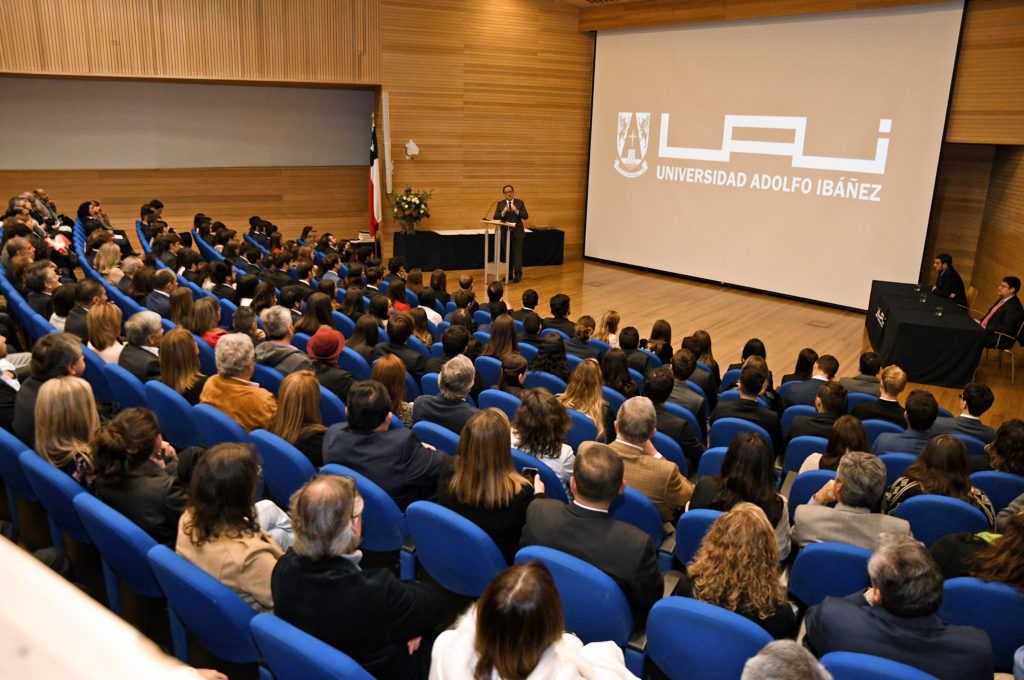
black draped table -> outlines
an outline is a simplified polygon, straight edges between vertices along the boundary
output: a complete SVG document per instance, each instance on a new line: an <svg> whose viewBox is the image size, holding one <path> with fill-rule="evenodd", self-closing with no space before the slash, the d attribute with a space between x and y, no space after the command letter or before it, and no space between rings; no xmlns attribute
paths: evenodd
<svg viewBox="0 0 1024 680"><path fill-rule="evenodd" d="M966 312L951 300L932 295L927 285L916 291L914 284L879 281L873 280L866 319L866 327L872 347L881 355L884 365L896 364L906 371L910 380L919 383L951 387L961 387L970 381L980 358L986 333Z"/></svg>
<svg viewBox="0 0 1024 680"><path fill-rule="evenodd" d="M412 236L399 231L394 234L394 255L405 257L406 269L418 267L427 272L437 268L448 270L478 269L484 266L484 230L447 231L446 232L418 231ZM564 232L557 229L527 229L525 233L523 252L523 266L559 265L563 263L564 241ZM493 253L493 236L489 236L491 252Z"/></svg>

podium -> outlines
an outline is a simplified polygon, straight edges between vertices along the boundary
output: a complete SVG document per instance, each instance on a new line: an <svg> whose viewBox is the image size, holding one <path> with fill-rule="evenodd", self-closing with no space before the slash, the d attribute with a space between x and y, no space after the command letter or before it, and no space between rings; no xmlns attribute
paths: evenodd
<svg viewBox="0 0 1024 680"><path fill-rule="evenodd" d="M516 224L498 220L484 219L480 221L484 226L484 286L487 286L489 274L496 280L501 280L502 266L504 270L504 283L507 287L509 280L510 240L511 230ZM505 241L505 260L500 260L500 236L502 231L504 227ZM492 256L490 245L492 235L494 239L494 251Z"/></svg>

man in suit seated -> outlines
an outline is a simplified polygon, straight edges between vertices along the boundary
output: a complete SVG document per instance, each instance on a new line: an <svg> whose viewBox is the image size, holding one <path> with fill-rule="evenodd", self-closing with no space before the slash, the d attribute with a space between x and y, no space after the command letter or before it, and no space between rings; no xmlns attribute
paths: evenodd
<svg viewBox="0 0 1024 680"><path fill-rule="evenodd" d="M878 374L881 367L881 357L872 350L861 354L859 361L859 372L858 376L840 378L839 382L848 392L871 394L877 397L880 396L880 381Z"/></svg>
<svg viewBox="0 0 1024 680"><path fill-rule="evenodd" d="M324 464L337 463L351 468L364 475L383 489L403 510L415 500L433 500L436 496L438 475L447 454L422 443L411 428L389 429L391 417L389 396L384 386L375 381L367 380L358 383L351 388L346 409L347 421L330 426L324 436L323 454Z"/></svg>
<svg viewBox="0 0 1024 680"><path fill-rule="evenodd" d="M696 470L701 456L704 451L703 438L698 439L698 433L693 432L688 422L683 418L668 412L664 405L673 393L674 382L670 368L663 366L648 372L643 385L644 394L654 404L657 431L664 433L679 445L686 457L689 469Z"/></svg>
<svg viewBox="0 0 1024 680"><path fill-rule="evenodd" d="M671 372L673 380L673 387L668 400L688 410L693 413L700 427L700 433L693 433L698 435L701 441L706 441L707 433L707 406L706 399L692 389L686 382L693 373L696 366L696 357L690 350L683 348L673 354L671 365Z"/></svg>
<svg viewBox="0 0 1024 680"><path fill-rule="evenodd" d="M321 475L308 482L292 496L290 515L295 536L293 546L279 560L273 570L270 583L277 616L349 655L376 678L415 678L421 676L435 628L445 614L445 596L436 585L398 579L388 568L361 568L359 546L363 529L362 515L364 504L353 480L337 475ZM411 651L422 636L427 640L418 650Z"/></svg>
<svg viewBox="0 0 1024 680"><path fill-rule="evenodd" d="M994 439L996 433L995 429L982 423L980 417L994 404L994 395L988 386L979 382L972 382L965 386L960 396L960 402L961 414L956 417L941 417L937 418L931 430L932 435L945 434L960 434L972 436L988 444Z"/></svg>
<svg viewBox="0 0 1024 680"><path fill-rule="evenodd" d="M1017 295L1020 288L1020 278L1013 276L1008 276L1003 278L998 288L999 299L995 302L984 317L978 322L988 333L985 339L985 346L1000 349L1004 349L1012 346L1018 332L1024 319L1024 308ZM1010 336L1010 338L996 334L1000 333Z"/></svg>
<svg viewBox="0 0 1024 680"><path fill-rule="evenodd" d="M803 415L794 417L786 436L786 443L798 436L813 436L826 438L830 436L833 424L846 412L847 391L836 381L831 380L820 384L815 400L815 406L817 413L813 416Z"/></svg>
<svg viewBox="0 0 1024 680"><path fill-rule="evenodd" d="M373 357L378 358L386 354L393 354L399 357L403 362L407 371L418 383L426 371L426 359L421 353L407 345L413 329L413 323L411 317L408 313L398 312L391 315L388 319L386 328L389 340L385 342L378 343L374 348Z"/></svg>
<svg viewBox="0 0 1024 680"><path fill-rule="evenodd" d="M121 265L124 275L118 283L116 287L123 293L127 295L132 283L135 273L143 264L142 260L137 255L131 255L121 260Z"/></svg>
<svg viewBox="0 0 1024 680"><path fill-rule="evenodd" d="M259 363L277 370L285 376L299 370L313 369L312 362L307 354L290 343L295 333L291 313L282 306L276 305L262 311L260 315L267 340L255 346L255 361Z"/></svg>
<svg viewBox="0 0 1024 680"><path fill-rule="evenodd" d="M413 422L427 421L442 426L459 435L468 419L480 410L467 402L466 397L474 382L476 372L472 362L465 355L461 354L450 359L442 366L438 380L440 395L421 395L414 400Z"/></svg>
<svg viewBox="0 0 1024 680"><path fill-rule="evenodd" d="M86 316L90 308L98 304L107 304L106 290L100 282L94 279L87 278L75 283L75 306L69 311L65 325L65 331L73 334L80 338L83 343L87 342L88 336Z"/></svg>
<svg viewBox="0 0 1024 680"><path fill-rule="evenodd" d="M446 313L443 319L450 323L455 313L461 310L465 310L472 319L473 306L475 305L475 294L472 290L458 289L451 297L451 301L455 303L456 309ZM474 331L478 328L474 319L473 324Z"/></svg>
<svg viewBox="0 0 1024 680"><path fill-rule="evenodd" d="M291 283L288 287L296 287L301 292L303 302L314 292L312 285L313 264L307 261L300 261L296 266L296 280Z"/></svg>
<svg viewBox="0 0 1024 680"><path fill-rule="evenodd" d="M53 313L52 293L60 284L53 263L47 259L31 263L25 270L25 284L27 291L26 300L31 309L48 321Z"/></svg>
<svg viewBox="0 0 1024 680"><path fill-rule="evenodd" d="M248 432L260 428L266 428L277 411L277 401L272 393L251 381L255 365L252 339L244 333L234 333L221 336L215 349L217 374L208 378L200 395L200 402L213 406L234 420Z"/></svg>
<svg viewBox="0 0 1024 680"><path fill-rule="evenodd" d="M524 323L526 314L530 312L535 312L535 308L539 301L539 297L536 291L531 288L527 288L522 295L522 308L511 313L512 318Z"/></svg>
<svg viewBox="0 0 1024 680"><path fill-rule="evenodd" d="M532 311L528 311L522 320L524 331L517 336L517 342L531 345L539 349L543 339L540 333L542 321L538 314Z"/></svg>
<svg viewBox="0 0 1024 680"><path fill-rule="evenodd" d="M451 358L464 354L468 346L470 337L468 330L460 325L453 325L445 329L441 335L441 342L444 356L431 358L426 361L425 368L425 373L440 373L442 368ZM474 385L469 391L475 400L485 387L479 371L475 371Z"/></svg>
<svg viewBox="0 0 1024 680"><path fill-rule="evenodd" d="M835 479L829 481L813 496L808 504L799 505L795 510L794 536L800 547L819 542L837 542L861 547L867 550L873 550L878 535L883 532L903 536L911 536L909 521L871 510L879 503L886 486L886 467L879 458L870 453L849 451L840 460ZM828 503L836 503L835 507L829 507Z"/></svg>
<svg viewBox="0 0 1024 680"><path fill-rule="evenodd" d="M34 450L35 444L35 407L39 390L44 382L52 378L72 375L80 377L84 374L86 366L81 341L73 334L60 332L45 335L37 340L32 348L30 366L31 376L22 381L14 396L13 415L13 433L25 444Z"/></svg>
<svg viewBox="0 0 1024 680"><path fill-rule="evenodd" d="M488 299L486 303L479 305L479 310L484 311L491 315L492 311L492 305L501 301L504 294L504 285L499 281L494 279L488 286L486 292Z"/></svg>
<svg viewBox="0 0 1024 680"><path fill-rule="evenodd" d="M880 396L878 400L858 403L851 409L851 414L863 420L875 419L888 421L903 427L907 425L903 407L898 403L898 396L905 388L908 380L905 371L895 365L891 365L882 370L880 385Z"/></svg>
<svg viewBox="0 0 1024 680"><path fill-rule="evenodd" d="M528 507L522 539L522 546L539 545L562 551L587 562L604 572L618 584L627 598L636 622L644 621L650 609L663 593L663 582L653 544L649 534L629 524L610 518L608 510L612 502L625 488L623 461L610 447L596 442L584 442L579 446L570 483L573 501L568 503L542 498L533 501Z"/></svg>
<svg viewBox="0 0 1024 680"><path fill-rule="evenodd" d="M992 645L986 632L973 627L947 624L936 616L943 594L943 577L937 564L923 545L910 537L881 534L867 566L872 587L844 598L828 597L820 604L810 608L807 615L805 644L818 656L835 651L844 651L878 656L909 665L943 680L991 680L993 673Z"/></svg>
<svg viewBox="0 0 1024 680"><path fill-rule="evenodd" d="M241 249L241 253L234 261L234 265L246 274L259 274L263 268L260 265L263 255L263 251L258 247L252 244L244 244Z"/></svg>
<svg viewBox="0 0 1024 680"><path fill-rule="evenodd" d="M569 340L565 341L565 347L566 353L585 359L590 358L600 361L600 350L590 345L587 341L591 338L596 327L595 319L588 315L582 315L577 321L575 325L573 334L571 334Z"/></svg>
<svg viewBox="0 0 1024 680"><path fill-rule="evenodd" d="M651 356L639 349L639 332L635 327L627 326L620 331L619 336L619 344L627 359L628 367L638 371L641 375L645 375L651 369Z"/></svg>
<svg viewBox="0 0 1024 680"><path fill-rule="evenodd" d="M894 452L909 453L915 455L919 454L931 437L930 430L936 419L938 411L938 405L935 398L931 393L924 390L913 390L907 398L905 409L905 416L909 427L903 433L882 433L877 436L872 447L872 452L876 455Z"/></svg>
<svg viewBox="0 0 1024 680"><path fill-rule="evenodd" d="M163 336L163 329L160 315L150 310L145 310L132 315L124 324L128 342L123 349L118 359L118 365L130 372L143 382L160 378L159 346Z"/></svg>
<svg viewBox="0 0 1024 680"><path fill-rule="evenodd" d="M222 260L210 264L210 276L215 285L213 287L211 291L216 297L230 301L237 306L240 300L239 296L233 285L235 281L235 270L227 260Z"/></svg>
<svg viewBox="0 0 1024 680"><path fill-rule="evenodd" d="M282 290L294 281L288 272L290 265L289 257L284 253L273 253L264 258L264 268L260 273L263 281L272 283L277 290Z"/></svg>
<svg viewBox="0 0 1024 680"><path fill-rule="evenodd" d="M404 257L396 256L389 259L387 264L388 274L382 279L389 284L395 280L400 279L405 279L406 273Z"/></svg>
<svg viewBox="0 0 1024 680"><path fill-rule="evenodd" d="M786 388L784 402L786 408L795 405L814 405L818 390L822 383L833 380L839 366L838 360L833 355L821 355L813 365L811 379L790 384Z"/></svg>
<svg viewBox="0 0 1024 680"><path fill-rule="evenodd" d="M571 301L569 296L561 293L553 296L550 300L550 308L552 316L544 319L542 323L543 330L555 329L560 331L571 337L575 330L575 325L569 319Z"/></svg>
<svg viewBox="0 0 1024 680"><path fill-rule="evenodd" d="M966 296L965 287L961 276L953 267L952 257L946 253L941 253L934 258L933 267L937 274L935 285L931 289L932 294L953 301L956 305L966 306Z"/></svg>
<svg viewBox="0 0 1024 680"><path fill-rule="evenodd" d="M363 296L371 300L383 294L379 288L382 275L382 269L378 266L370 266L365 271L366 284L363 290Z"/></svg>
<svg viewBox="0 0 1024 680"><path fill-rule="evenodd" d="M173 271L166 269L162 269L157 271L154 277L154 290L146 297L146 308L156 313L163 318L170 318L170 312L169 295L177 286L177 279Z"/></svg>
<svg viewBox="0 0 1024 680"><path fill-rule="evenodd" d="M741 371L738 386L740 398L734 401L720 401L711 414L711 426L719 419L725 417L740 418L761 426L767 431L772 439L776 454L783 452L782 443L783 438L778 414L771 409L760 405L757 401L758 396L767 384L767 370L764 360L754 354L745 361Z"/></svg>
<svg viewBox="0 0 1024 680"><path fill-rule="evenodd" d="M651 440L656 430L657 418L651 398L637 396L628 399L619 409L615 423L616 438L609 446L623 459L625 483L648 497L658 510L667 532L671 532L679 515L693 493L694 485L682 476L677 465L665 459L657 452ZM663 391L668 391L666 384Z"/></svg>

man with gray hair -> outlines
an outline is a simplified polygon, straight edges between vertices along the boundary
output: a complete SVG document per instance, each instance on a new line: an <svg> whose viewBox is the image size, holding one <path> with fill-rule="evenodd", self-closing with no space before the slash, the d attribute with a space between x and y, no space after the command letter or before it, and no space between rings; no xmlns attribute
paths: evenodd
<svg viewBox="0 0 1024 680"><path fill-rule="evenodd" d="M833 680L831 675L808 651L793 640L777 640L768 644L756 655L747 660L740 680Z"/></svg>
<svg viewBox="0 0 1024 680"><path fill-rule="evenodd" d="M247 334L233 333L221 336L215 349L215 359L218 373L207 380L200 395L200 402L213 406L233 419L247 431L266 427L278 409L274 395L251 380L254 369L254 350L252 340Z"/></svg>
<svg viewBox="0 0 1024 680"><path fill-rule="evenodd" d="M906 520L872 511L879 501L886 488L886 471L884 463L873 454L850 451L843 455L838 465L836 479L830 481L812 497L808 504L799 505L796 509L794 534L800 547L817 542L839 542L871 550L879 534L886 533L903 536L911 536L910 525ZM829 507L828 503L837 503L835 507Z"/></svg>
<svg viewBox="0 0 1024 680"><path fill-rule="evenodd" d="M828 597L820 604L810 608L807 615L805 644L819 657L835 650L875 655L912 666L943 680L991 680L993 673L992 645L986 632L974 627L948 624L936 616L943 594L943 577L937 564L923 545L909 537L882 533L878 538L875 551L867 564L872 587L843 598Z"/></svg>
<svg viewBox="0 0 1024 680"><path fill-rule="evenodd" d="M130 372L143 382L160 379L159 347L163 336L163 329L160 315L153 311L145 310L132 315L125 323L125 331L128 342L123 349L118 359L118 365Z"/></svg>
<svg viewBox="0 0 1024 680"><path fill-rule="evenodd" d="M475 368L469 358L461 354L452 358L442 366L438 379L440 395L422 395L414 400L413 422L427 421L440 425L459 435L470 417L480 410L467 402L466 398L475 379Z"/></svg>
<svg viewBox="0 0 1024 680"><path fill-rule="evenodd" d="M352 477L327 474L315 477L292 495L290 501L294 538L293 546L279 560L272 573L271 586L277 616L349 655L376 678L414 678L424 676L425 660L429 659L434 629L444 616L446 607L444 593L434 585L400 580L386 568L361 568L359 546L363 529L362 519L363 503Z"/></svg>
<svg viewBox="0 0 1024 680"><path fill-rule="evenodd" d="M313 370L312 362L307 354L290 343L295 333L291 313L284 307L276 305L265 309L260 315L268 342L258 343L255 349L255 360L261 364L275 369L285 375L301 370Z"/></svg>
<svg viewBox="0 0 1024 680"><path fill-rule="evenodd" d="M610 445L623 461L625 482L648 497L655 504L668 532L673 532L676 520L693 493L694 485L683 476L676 464L663 458L658 452L651 441L656 429L656 413L652 401L645 397L634 397L625 401L620 408L615 422L616 438Z"/></svg>

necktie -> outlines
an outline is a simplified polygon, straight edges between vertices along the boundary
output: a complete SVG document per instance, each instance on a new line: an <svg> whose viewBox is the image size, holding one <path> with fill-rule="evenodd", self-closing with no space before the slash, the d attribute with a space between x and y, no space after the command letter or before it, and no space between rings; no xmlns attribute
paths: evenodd
<svg viewBox="0 0 1024 680"><path fill-rule="evenodd" d="M1009 298L1002 298L990 311L984 318L981 323L982 327L986 328L988 322L992 316L1005 302Z"/></svg>

